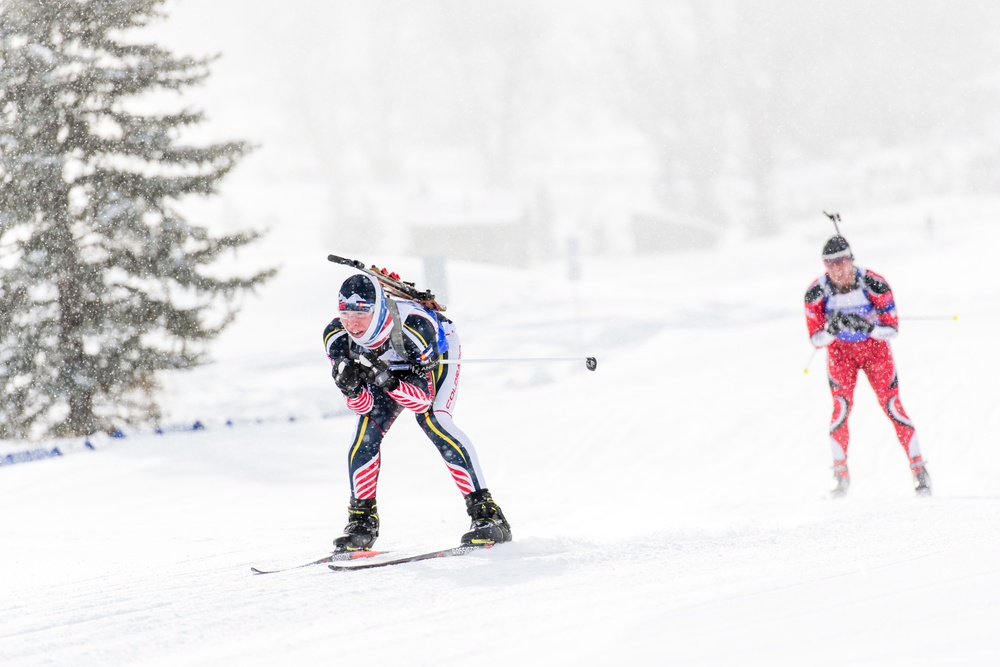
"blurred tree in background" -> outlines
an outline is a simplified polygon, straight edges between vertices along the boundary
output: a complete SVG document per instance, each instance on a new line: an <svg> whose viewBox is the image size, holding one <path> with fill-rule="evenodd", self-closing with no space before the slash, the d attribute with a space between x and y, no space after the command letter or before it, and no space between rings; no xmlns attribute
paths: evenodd
<svg viewBox="0 0 1000 667"><path fill-rule="evenodd" d="M155 371L190 367L202 361L204 343L220 332L236 314L233 299L270 277L274 271L251 271L245 276L225 275L217 263L222 256L259 238L253 231L217 236L179 217L173 205L185 195L209 195L249 148L244 142L231 142L199 147L182 144L181 131L203 120L200 112L138 113L127 104L153 92L178 91L208 76L208 59L178 58L155 46L128 41L135 31L160 17L158 0L7 0L0 8L0 389L0 437L78 436L157 418Z"/></svg>
<svg viewBox="0 0 1000 667"><path fill-rule="evenodd" d="M635 0L630 12L613 25L608 43L615 69L611 100L658 152L663 175L659 192L668 205L706 220L739 219L753 231L773 231L782 201L774 182L807 167L836 163L833 171L843 174L857 168L851 182L878 181L878 175L865 175L857 166L866 158L904 148L914 155L895 157L901 172L920 170L920 155L934 154L934 146L978 145L999 127L982 119L995 116L1000 49L993 36L1000 25L1000 13L994 3L860 2L825 3L820 0L707 0ZM830 181L821 201L859 201ZM911 198L925 193L916 174L904 196Z"/></svg>
<svg viewBox="0 0 1000 667"><path fill-rule="evenodd" d="M273 34L304 49L284 54L261 53L256 72L272 69L268 86L283 92L261 101L281 117L281 153L295 156L295 165L317 164L285 177L299 186L307 179L329 194L330 239L363 238L367 244L396 234L363 234L364 230L406 218L408 204L457 192L470 201L490 190L514 193L528 209L543 199L560 233L582 233L585 249L603 252L613 245L600 240L625 236L634 213L677 219L725 233L767 234L822 208L892 205L920 198L998 190L1000 86L1000 5L982 0L945 4L927 1L721 0L564 0L473 3L462 0L352 2L348 0L303 0L274 15L274 23L231 37L234 48L246 42L245 59L257 57L256 45ZM192 23L203 20L202 12L191 12Z"/></svg>

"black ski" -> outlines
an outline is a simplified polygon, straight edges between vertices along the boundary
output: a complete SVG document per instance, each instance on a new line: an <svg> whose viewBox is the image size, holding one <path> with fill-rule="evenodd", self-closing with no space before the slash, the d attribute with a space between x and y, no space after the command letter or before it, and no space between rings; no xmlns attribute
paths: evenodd
<svg viewBox="0 0 1000 667"><path fill-rule="evenodd" d="M265 570L251 566L251 571L255 574L269 574L288 571L320 564L374 557L386 553L377 551L361 550L360 551L344 552L334 552L316 560L301 564L277 569Z"/></svg>
<svg viewBox="0 0 1000 667"><path fill-rule="evenodd" d="M361 570L416 562L433 559L460 556L484 549L490 548L495 545L466 545L387 560L380 560L372 562L354 563L350 564L332 563L327 566L332 570L338 571Z"/></svg>

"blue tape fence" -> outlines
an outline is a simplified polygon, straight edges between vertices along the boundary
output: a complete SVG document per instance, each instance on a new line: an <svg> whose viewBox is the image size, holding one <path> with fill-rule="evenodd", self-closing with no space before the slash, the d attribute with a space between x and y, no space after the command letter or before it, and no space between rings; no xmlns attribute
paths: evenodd
<svg viewBox="0 0 1000 667"><path fill-rule="evenodd" d="M106 435L85 438L81 441L66 441L55 445L41 446L0 456L0 467L33 461L60 457L79 451L93 451L99 449L97 444L102 439L119 440L127 438L126 432L119 430ZM136 430L133 434L151 433L162 435L170 433L201 431L207 428L203 421L197 420L192 423L177 424L168 426L157 426L149 431ZM251 425L260 425L282 421L292 423L302 420L301 416L290 416L283 418L229 419L220 424L227 428ZM352 414L345 408L339 411L324 413L319 418L328 419L345 416Z"/></svg>

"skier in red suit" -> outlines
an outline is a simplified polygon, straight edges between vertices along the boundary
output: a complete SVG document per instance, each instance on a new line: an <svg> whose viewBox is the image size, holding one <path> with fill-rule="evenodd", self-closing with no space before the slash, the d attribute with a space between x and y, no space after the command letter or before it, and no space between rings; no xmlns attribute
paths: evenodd
<svg viewBox="0 0 1000 667"><path fill-rule="evenodd" d="M931 481L922 457L916 432L900 401L897 373L889 342L898 332L898 322L893 295L887 281L878 274L855 265L853 253L845 238L837 234L826 242L821 255L827 272L811 284L805 295L805 316L811 342L817 348L827 347L829 381L834 405L830 428L830 442L833 458L834 482L831 494L842 497L850 486L850 477L847 462L849 438L849 420L859 371L864 371L885 413L892 423L899 441L910 462L916 492L920 495L931 495Z"/></svg>

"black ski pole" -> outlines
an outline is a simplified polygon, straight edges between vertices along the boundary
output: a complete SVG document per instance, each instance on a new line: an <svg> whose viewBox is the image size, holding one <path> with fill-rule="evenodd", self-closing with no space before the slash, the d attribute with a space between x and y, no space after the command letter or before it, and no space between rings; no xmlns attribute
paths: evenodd
<svg viewBox="0 0 1000 667"><path fill-rule="evenodd" d="M549 357L545 358L507 358L467 359L463 358L459 359L441 359L438 363L445 364L488 363L535 363L558 362L575 362L584 361L588 370L595 371L597 367L597 361L596 357Z"/></svg>
<svg viewBox="0 0 1000 667"><path fill-rule="evenodd" d="M559 362L577 362L584 361L588 370L595 371L597 367L597 361L596 357L549 357L547 358L504 358L468 359L464 358L458 359L439 359L440 364L494 363L536 363ZM411 368L410 364L397 362L389 364L389 370L403 370Z"/></svg>

